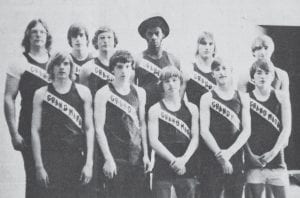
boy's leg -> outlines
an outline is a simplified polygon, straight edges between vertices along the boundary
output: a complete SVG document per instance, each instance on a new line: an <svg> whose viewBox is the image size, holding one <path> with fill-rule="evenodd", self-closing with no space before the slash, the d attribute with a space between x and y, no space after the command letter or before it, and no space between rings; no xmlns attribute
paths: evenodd
<svg viewBox="0 0 300 198"><path fill-rule="evenodd" d="M225 177L224 198L241 198L243 197L243 193L245 181L245 177L242 171L241 170L239 171L234 173L230 175L226 175Z"/></svg>
<svg viewBox="0 0 300 198"><path fill-rule="evenodd" d="M176 179L175 183L174 181L174 186L177 197L178 198L196 198L196 187L197 183L196 179L192 178L186 178L181 179Z"/></svg>
<svg viewBox="0 0 300 198"><path fill-rule="evenodd" d="M287 196L289 184L289 179L287 170L283 168L278 168L280 169L268 169L266 170L267 178L267 184L269 187L269 188L274 196L274 198L286 198Z"/></svg>
<svg viewBox="0 0 300 198"><path fill-rule="evenodd" d="M172 190L172 187L173 185L171 181L165 180L158 180L153 182L153 193L155 198L171 198L172 192L171 194Z"/></svg>
<svg viewBox="0 0 300 198"><path fill-rule="evenodd" d="M245 198L261 198L262 194L264 190L265 186L264 184L255 184L247 183L245 187Z"/></svg>

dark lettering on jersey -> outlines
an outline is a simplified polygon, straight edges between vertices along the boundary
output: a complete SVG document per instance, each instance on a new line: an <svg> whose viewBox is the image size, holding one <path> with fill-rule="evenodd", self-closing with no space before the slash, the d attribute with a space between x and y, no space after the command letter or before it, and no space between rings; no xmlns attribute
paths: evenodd
<svg viewBox="0 0 300 198"><path fill-rule="evenodd" d="M74 63L75 74L79 75L81 71L81 66L78 65Z"/></svg>
<svg viewBox="0 0 300 198"><path fill-rule="evenodd" d="M49 76L47 72L45 72L47 71L37 66L30 64L29 65L29 69L27 71L41 79L48 83L50 82Z"/></svg>
<svg viewBox="0 0 300 198"><path fill-rule="evenodd" d="M225 105L224 105L218 101L214 99L212 99L211 106L212 109L220 114L230 121L239 131L240 127L240 120L235 112L234 112L229 108Z"/></svg>
<svg viewBox="0 0 300 198"><path fill-rule="evenodd" d="M49 92L47 92L44 101L45 101L49 104L56 108L58 110L65 114L68 117L75 123L77 127L82 128L82 119L80 115L75 108L70 105L54 95Z"/></svg>
<svg viewBox="0 0 300 198"><path fill-rule="evenodd" d="M258 114L266 120L279 132L280 132L280 127L281 123L277 116L274 114L267 108L253 99L250 99L250 109Z"/></svg>
<svg viewBox="0 0 300 198"><path fill-rule="evenodd" d="M161 109L160 111L159 118L164 121L170 124L183 134L189 139L191 139L191 129L187 126L185 122L171 114Z"/></svg>
<svg viewBox="0 0 300 198"><path fill-rule="evenodd" d="M110 81L110 82L114 80L114 75L102 68L96 65L95 65L93 73L95 74L102 79L106 81Z"/></svg>
<svg viewBox="0 0 300 198"><path fill-rule="evenodd" d="M111 94L108 101L123 111L131 117L137 128L140 128L138 117L136 111L136 109L130 104L126 101L115 94L111 92Z"/></svg>
<svg viewBox="0 0 300 198"><path fill-rule="evenodd" d="M142 59L140 63L139 67L142 68L155 76L155 77L159 78L159 77L161 73L161 68L160 68L156 65L149 61L144 59Z"/></svg>
<svg viewBox="0 0 300 198"><path fill-rule="evenodd" d="M205 88L209 91L214 88L215 84L211 82L211 81L201 74L195 71L193 73L193 77L192 79L201 86Z"/></svg>

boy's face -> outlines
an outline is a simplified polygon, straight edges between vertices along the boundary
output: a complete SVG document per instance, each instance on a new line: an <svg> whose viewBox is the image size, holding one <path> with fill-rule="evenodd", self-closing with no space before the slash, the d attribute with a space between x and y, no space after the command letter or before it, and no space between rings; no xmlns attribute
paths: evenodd
<svg viewBox="0 0 300 198"><path fill-rule="evenodd" d="M63 62L57 65L54 65L53 69L54 79L60 79L69 78L69 77L71 70L71 64L69 60L67 59L66 58Z"/></svg>
<svg viewBox="0 0 300 198"><path fill-rule="evenodd" d="M213 40L207 37L202 39L201 39L198 44L198 52L200 56L200 57L205 58L213 57L214 50L215 46Z"/></svg>
<svg viewBox="0 0 300 198"><path fill-rule="evenodd" d="M254 74L253 79L253 80L255 84L255 86L260 87L264 87L271 86L272 81L274 77L273 72L262 70L264 69L258 68L257 68Z"/></svg>
<svg viewBox="0 0 300 198"><path fill-rule="evenodd" d="M86 48L87 46L87 39L84 31L82 29L75 37L71 37L71 45L73 49L79 49Z"/></svg>
<svg viewBox="0 0 300 198"><path fill-rule="evenodd" d="M171 95L179 93L181 84L181 82L179 78L180 77L175 76L174 77L170 77L170 78L163 81L162 83L163 89L165 94L171 94Z"/></svg>
<svg viewBox="0 0 300 198"><path fill-rule="evenodd" d="M255 46L253 50L253 55L256 59L257 60L261 60L263 59L270 60L271 56L271 54L268 46L267 45L262 43L262 41L258 41Z"/></svg>
<svg viewBox="0 0 300 198"><path fill-rule="evenodd" d="M29 39L30 43L31 46L42 47L46 45L47 37L47 32L43 25L41 23L37 23L30 31L30 35Z"/></svg>
<svg viewBox="0 0 300 198"><path fill-rule="evenodd" d="M232 68L228 66L224 65L221 65L217 67L213 70L212 69L212 74L218 84L225 84L229 82L231 82L232 74Z"/></svg>
<svg viewBox="0 0 300 198"><path fill-rule="evenodd" d="M164 37L164 35L161 28L159 27L149 27L146 31L145 36L149 47L153 48L157 48L161 46L161 43Z"/></svg>
<svg viewBox="0 0 300 198"><path fill-rule="evenodd" d="M109 51L114 49L115 48L114 44L115 46L114 40L114 36L113 32L109 31L110 32L104 32L98 35L98 47L100 51Z"/></svg>
<svg viewBox="0 0 300 198"><path fill-rule="evenodd" d="M118 79L124 81L130 81L130 77L131 77L133 71L132 67L132 63L130 62L123 63L119 62L118 62L114 68L113 73L116 79Z"/></svg>

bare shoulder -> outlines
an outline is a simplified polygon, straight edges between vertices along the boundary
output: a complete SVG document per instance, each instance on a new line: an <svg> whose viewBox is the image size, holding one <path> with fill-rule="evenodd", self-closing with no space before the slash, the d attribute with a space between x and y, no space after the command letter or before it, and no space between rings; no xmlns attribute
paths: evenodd
<svg viewBox="0 0 300 198"><path fill-rule="evenodd" d="M196 114L198 114L198 107L194 104L190 102L187 101L186 104L187 107L191 113L195 115Z"/></svg>
<svg viewBox="0 0 300 198"><path fill-rule="evenodd" d="M289 94L287 92L280 90L274 90L275 92L275 94L277 98L280 103L284 103L288 101L289 99Z"/></svg>
<svg viewBox="0 0 300 198"><path fill-rule="evenodd" d="M7 74L11 76L16 78L20 78L21 75L25 72L28 67L28 63L26 59L23 55L19 55L19 56L14 57L14 59L9 62L6 69L7 70Z"/></svg>
<svg viewBox="0 0 300 198"><path fill-rule="evenodd" d="M159 103L158 103L154 104L154 105L150 107L148 114L149 114L149 118L153 118L158 117L160 107Z"/></svg>
<svg viewBox="0 0 300 198"><path fill-rule="evenodd" d="M146 94L145 90L141 87L134 85L133 86L136 90L139 97L144 98L146 98Z"/></svg>
<svg viewBox="0 0 300 198"><path fill-rule="evenodd" d="M206 93L201 96L200 102L210 102L212 98L212 94L210 91Z"/></svg>
<svg viewBox="0 0 300 198"><path fill-rule="evenodd" d="M106 85L104 86L97 91L95 95L95 101L96 99L97 98L102 100L108 98L110 93L110 90L108 85Z"/></svg>
<svg viewBox="0 0 300 198"><path fill-rule="evenodd" d="M242 104L244 105L248 105L250 101L250 99L249 94L242 91L238 91L241 99Z"/></svg>
<svg viewBox="0 0 300 198"><path fill-rule="evenodd" d="M91 98L91 93L89 89L85 86L77 83L75 83L76 88L78 92L83 99L86 99Z"/></svg>
<svg viewBox="0 0 300 198"><path fill-rule="evenodd" d="M48 86L44 86L40 88L35 91L35 97L34 95L35 99L40 100L42 100L44 97L48 89Z"/></svg>
<svg viewBox="0 0 300 198"><path fill-rule="evenodd" d="M284 70L280 68L276 67L275 70L280 79L282 79L284 81L288 80L289 82L289 77L287 72Z"/></svg>

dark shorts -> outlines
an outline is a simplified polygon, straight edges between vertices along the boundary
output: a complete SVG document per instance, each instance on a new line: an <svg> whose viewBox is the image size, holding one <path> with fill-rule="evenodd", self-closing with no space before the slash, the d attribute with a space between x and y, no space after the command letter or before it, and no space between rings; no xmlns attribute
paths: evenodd
<svg viewBox="0 0 300 198"><path fill-rule="evenodd" d="M140 198L145 197L144 194L145 194L146 176L142 166L136 166L132 165L128 162L123 160L115 160L117 167L117 175L112 179L105 179L105 193L107 198Z"/></svg>

